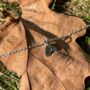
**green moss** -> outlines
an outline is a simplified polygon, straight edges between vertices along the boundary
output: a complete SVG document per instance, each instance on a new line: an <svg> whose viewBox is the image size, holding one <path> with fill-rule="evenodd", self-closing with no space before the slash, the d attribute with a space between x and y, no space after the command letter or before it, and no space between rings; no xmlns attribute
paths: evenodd
<svg viewBox="0 0 90 90"><path fill-rule="evenodd" d="M78 16L78 17L82 18L85 22L89 24L90 22L90 0L68 0L68 2L63 6L65 10L64 12L67 14L72 15Z"/></svg>

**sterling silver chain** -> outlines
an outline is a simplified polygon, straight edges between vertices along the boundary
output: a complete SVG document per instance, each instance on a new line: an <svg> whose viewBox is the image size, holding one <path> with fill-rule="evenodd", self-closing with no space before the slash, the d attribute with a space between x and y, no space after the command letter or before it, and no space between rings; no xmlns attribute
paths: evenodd
<svg viewBox="0 0 90 90"><path fill-rule="evenodd" d="M72 32L71 32L68 34L64 36L57 37L50 39L45 38L43 42L38 44L34 44L30 46L22 48L15 50L13 50L9 52L4 53L0 55L0 58L9 57L7 56L13 55L17 53L19 53L27 50L33 48L42 46L46 44L52 43L58 40L63 39L64 39L71 36L72 35L84 30L88 28L89 26L90 28L90 25L87 25L85 26L81 29L75 30Z"/></svg>

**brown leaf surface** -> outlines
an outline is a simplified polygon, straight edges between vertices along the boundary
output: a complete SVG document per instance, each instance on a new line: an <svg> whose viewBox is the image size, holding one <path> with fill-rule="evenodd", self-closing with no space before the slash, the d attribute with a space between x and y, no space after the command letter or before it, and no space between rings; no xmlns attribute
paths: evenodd
<svg viewBox="0 0 90 90"><path fill-rule="evenodd" d="M57 49L58 47L58 51L52 54L51 56L47 57L45 55L45 49L46 45L39 47L34 48L24 52L18 53L7 58L0 59L1 60L2 60L9 70L14 71L18 73L18 75L22 75L20 86L20 90L83 90L84 88L84 79L88 76L90 75L90 71L89 68L90 66L88 62L86 62L90 60L90 56L85 53L76 42L76 38L77 38L85 34L85 31L83 31L71 36L71 42L69 43L65 40L59 40L56 44ZM46 37L51 38L65 35L70 32L71 32L76 29L82 29L85 24L82 20L76 17L64 15L64 14L55 13L55 12L50 10L48 6L51 1L52 0L28 0L22 1L24 0L19 0L19 2L23 11L22 20L18 23L10 23L4 30L6 31L0 32L1 43L0 41L0 54L6 52L10 50L16 49L24 47L27 47L27 45L30 45L35 42L37 43L41 43L42 42L44 37ZM28 64L27 66L27 62L28 60ZM12 1L14 0L9 0Z"/></svg>
<svg viewBox="0 0 90 90"><path fill-rule="evenodd" d="M27 47L26 40L25 31L23 25L21 21L18 23L12 22L10 19L10 18L5 19L7 20L5 24L1 25L0 36L0 54L1 54L12 51L13 50L19 49L25 47ZM26 73L27 62L28 52L26 51L12 55L8 57L0 58L0 59L6 66L10 71L14 71L15 72L20 76L22 75L21 82L21 88L23 88L26 83L27 85L26 89L27 88L30 86L28 86L28 82L27 79L25 80L24 79L26 76L27 78ZM26 82L24 83L22 85L22 82L24 82L24 81ZM19 89L22 90L24 89Z"/></svg>
<svg viewBox="0 0 90 90"><path fill-rule="evenodd" d="M90 75L90 71L89 68L90 66L88 62L86 62L90 60L90 56L84 53L82 49L80 47L76 42L76 38L77 38L85 34L85 31L81 31L83 32L79 32L78 34L72 35L71 39L72 39L70 43L67 43L67 39L66 41L61 40L57 42L56 47L57 45L58 50L57 52L48 57L45 56L45 48L46 46L37 47L31 50L30 51L31 55L29 57L28 71L30 82L30 84L32 89L30 90L83 90L84 88L84 79L88 76ZM29 3L21 8L23 8L23 16L25 20L23 20L24 24L28 31L29 32L27 36L30 38L30 36L34 37L30 39L30 41L29 45L32 43L30 42L35 42L40 43L44 37L53 38L53 37L66 35L66 34L75 30L75 29L79 29L83 28L84 25L85 27L85 23L80 19L76 17L70 16L69 16L62 14L55 13L55 12L50 10L48 7L49 4L47 0L36 0L31 3Z"/></svg>

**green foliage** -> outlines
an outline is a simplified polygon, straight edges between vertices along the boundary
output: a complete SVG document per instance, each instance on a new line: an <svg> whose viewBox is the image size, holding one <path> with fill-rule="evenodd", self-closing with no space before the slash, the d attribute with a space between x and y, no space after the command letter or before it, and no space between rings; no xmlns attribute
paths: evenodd
<svg viewBox="0 0 90 90"><path fill-rule="evenodd" d="M86 23L90 23L90 0L68 0L68 1L64 6L65 11L64 11L66 14L78 16L79 17L86 21Z"/></svg>
<svg viewBox="0 0 90 90"><path fill-rule="evenodd" d="M54 9L56 4L56 0L54 0L52 1L53 5L52 3L52 9Z"/></svg>
<svg viewBox="0 0 90 90"><path fill-rule="evenodd" d="M20 79L17 75L16 73L8 71L4 64L1 62L0 63L0 90L19 90L19 85Z"/></svg>
<svg viewBox="0 0 90 90"><path fill-rule="evenodd" d="M88 43L89 47L90 45L90 37L88 36L86 37L85 38L85 42Z"/></svg>
<svg viewBox="0 0 90 90"><path fill-rule="evenodd" d="M89 88L86 89L89 90L90 90L90 86Z"/></svg>
<svg viewBox="0 0 90 90"><path fill-rule="evenodd" d="M5 22L5 18L8 16L10 16L15 20L19 19L21 16L22 12L20 7L18 3L16 2L9 3L2 0L0 2L0 22L3 23Z"/></svg>

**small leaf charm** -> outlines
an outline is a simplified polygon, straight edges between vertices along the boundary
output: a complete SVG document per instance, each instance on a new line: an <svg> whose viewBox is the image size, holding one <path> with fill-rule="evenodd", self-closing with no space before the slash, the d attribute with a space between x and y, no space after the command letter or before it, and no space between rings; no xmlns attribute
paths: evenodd
<svg viewBox="0 0 90 90"><path fill-rule="evenodd" d="M45 54L47 57L51 55L53 52L57 51L57 48L55 46L51 45L47 45L45 49Z"/></svg>

